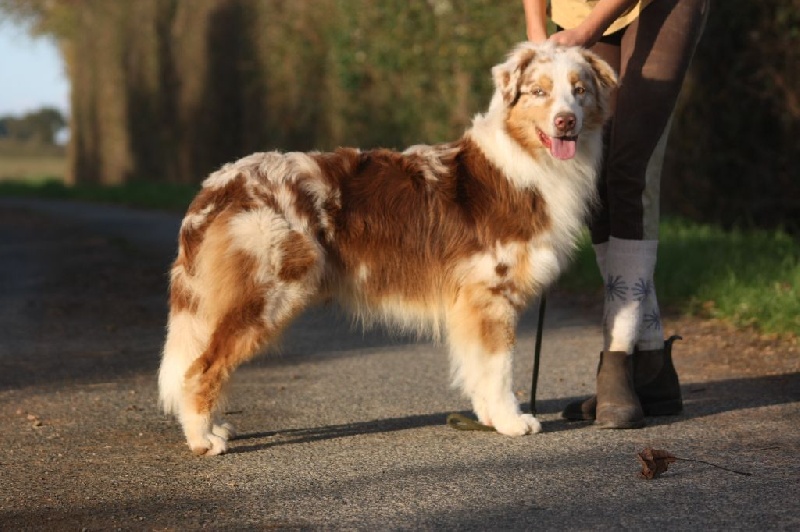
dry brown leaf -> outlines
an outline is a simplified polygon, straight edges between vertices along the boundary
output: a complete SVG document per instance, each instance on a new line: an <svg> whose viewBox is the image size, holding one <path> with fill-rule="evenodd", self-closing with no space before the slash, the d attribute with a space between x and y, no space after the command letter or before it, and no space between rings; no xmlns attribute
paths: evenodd
<svg viewBox="0 0 800 532"><path fill-rule="evenodd" d="M650 447L647 447L636 455L642 465L642 469L639 473L640 477L650 480L655 478L668 469L669 464L678 461L694 462L708 465L729 472L745 476L752 476L752 473L740 471L723 466L703 460L678 457L673 455L667 451L654 449Z"/></svg>
<svg viewBox="0 0 800 532"><path fill-rule="evenodd" d="M655 478L668 469L668 465L676 461L677 457L666 451L654 449L648 447L636 455L643 466L640 474L641 477L649 480Z"/></svg>

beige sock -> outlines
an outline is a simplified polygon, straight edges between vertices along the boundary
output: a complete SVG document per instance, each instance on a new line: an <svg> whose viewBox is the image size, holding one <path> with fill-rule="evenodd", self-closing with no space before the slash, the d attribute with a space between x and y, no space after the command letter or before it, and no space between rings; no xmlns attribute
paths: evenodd
<svg viewBox="0 0 800 532"><path fill-rule="evenodd" d="M632 352L637 344L644 349L644 342L649 346L654 342L653 311L658 322L657 335L661 335L657 304L654 293L653 276L656 261L658 241L625 240L611 237L605 255L605 298L603 322L604 340L604 350Z"/></svg>

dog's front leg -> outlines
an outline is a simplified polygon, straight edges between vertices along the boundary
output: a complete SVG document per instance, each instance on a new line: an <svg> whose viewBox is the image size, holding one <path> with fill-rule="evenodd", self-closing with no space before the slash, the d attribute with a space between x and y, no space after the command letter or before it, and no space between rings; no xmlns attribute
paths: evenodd
<svg viewBox="0 0 800 532"><path fill-rule="evenodd" d="M517 319L517 311L506 298L482 287L469 287L462 290L448 317L448 337L454 381L472 401L473 408L480 422L494 427L499 433L515 436L541 432L541 424L531 414L522 414L512 389L512 355L515 339L514 333Z"/></svg>

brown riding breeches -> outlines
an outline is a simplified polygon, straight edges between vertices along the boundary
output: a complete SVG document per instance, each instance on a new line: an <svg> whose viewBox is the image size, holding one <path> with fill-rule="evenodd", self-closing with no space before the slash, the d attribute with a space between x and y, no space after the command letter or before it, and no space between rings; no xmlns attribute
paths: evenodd
<svg viewBox="0 0 800 532"><path fill-rule="evenodd" d="M632 240L658 240L660 177L664 152L672 114L687 70L707 17L710 0L656 0L643 10L638 20L625 29L619 46L620 84L617 94L615 117L609 124L606 137L606 156L599 184L600 206L590 224L593 244L607 242L610 237Z"/></svg>

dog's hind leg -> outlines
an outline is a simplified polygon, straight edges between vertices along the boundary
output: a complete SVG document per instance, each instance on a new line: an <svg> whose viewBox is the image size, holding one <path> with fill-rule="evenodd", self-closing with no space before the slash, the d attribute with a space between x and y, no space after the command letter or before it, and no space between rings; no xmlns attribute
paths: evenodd
<svg viewBox="0 0 800 532"><path fill-rule="evenodd" d="M269 330L262 320L263 306L253 299L229 310L216 326L207 348L200 357L193 362L186 372L184 400L181 411L181 421L188 444L193 453L200 455L206 454L211 455L223 453L227 450L227 439L234 435L233 427L221 419L218 412L220 395L230 376L237 366L255 355L270 337Z"/></svg>
<svg viewBox="0 0 800 532"><path fill-rule="evenodd" d="M196 311L176 305L173 297L167 329L167 335L158 376L159 384L159 397L160 403L165 413L175 415L178 419L182 419L182 413L184 389L184 378L189 367L203 352L207 346L211 328L208 320L198 315ZM173 294L178 290L177 283L173 280L172 290Z"/></svg>
<svg viewBox="0 0 800 532"><path fill-rule="evenodd" d="M493 426L499 433L516 436L542 431L540 423L531 414L522 414L512 389L512 351L514 346L517 311L506 298L483 286L464 286L448 315L448 338L455 382L472 401L473 408L480 422Z"/></svg>
<svg viewBox="0 0 800 532"><path fill-rule="evenodd" d="M323 255L317 244L308 236L292 229L274 212L263 208L259 211L249 211L212 225L198 254L194 285L201 287L205 295L197 305L199 318L207 328L207 340L198 354L185 366L188 355L181 360L185 370L180 379L182 392L177 410L188 445L195 454L215 455L227 451L227 440L235 434L234 428L219 416L220 398L233 371L275 339L281 331L315 296L319 286L323 264ZM165 349L165 361L170 350Z"/></svg>

